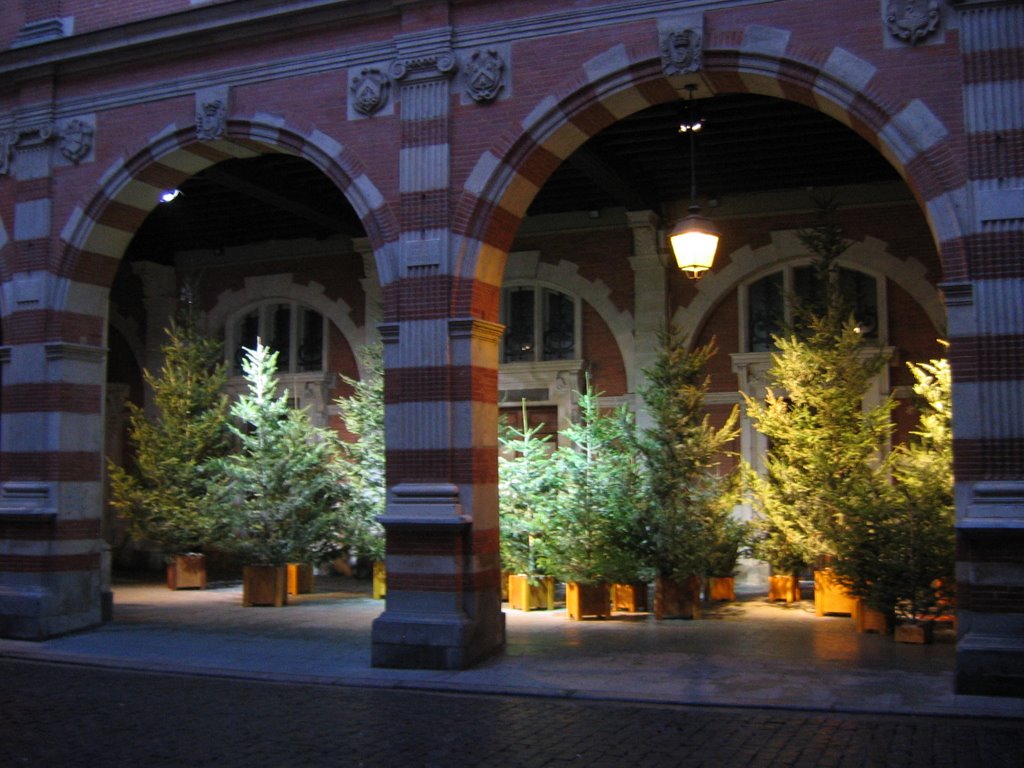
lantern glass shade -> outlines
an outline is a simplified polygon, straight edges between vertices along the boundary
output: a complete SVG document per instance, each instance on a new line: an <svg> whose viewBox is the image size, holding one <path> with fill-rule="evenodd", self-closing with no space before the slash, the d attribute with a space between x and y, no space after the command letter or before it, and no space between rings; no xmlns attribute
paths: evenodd
<svg viewBox="0 0 1024 768"><path fill-rule="evenodd" d="M669 236L670 243L679 269L693 279L697 279L712 266L720 235L709 220L693 212L676 224Z"/></svg>

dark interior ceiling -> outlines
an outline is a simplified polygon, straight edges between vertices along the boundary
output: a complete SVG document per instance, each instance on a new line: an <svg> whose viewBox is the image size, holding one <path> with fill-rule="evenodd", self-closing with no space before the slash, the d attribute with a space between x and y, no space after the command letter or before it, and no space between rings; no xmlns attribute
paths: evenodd
<svg viewBox="0 0 1024 768"><path fill-rule="evenodd" d="M175 251L223 248L268 240L365 234L355 212L335 185L308 161L285 155L267 155L256 158L225 161L194 176L182 186L183 195L170 204L158 206L141 227L129 248L128 257L170 262ZM713 198L778 189L831 186L899 179L895 171L873 147L837 121L812 109L774 98L748 95L726 95L694 102L693 114L704 119L704 129L696 136L696 183L698 196ZM532 215L620 206L632 210L660 210L663 201L688 198L690 191L689 138L677 129L688 108L683 102L652 107L619 122L592 138L564 163L545 184L528 211Z"/></svg>

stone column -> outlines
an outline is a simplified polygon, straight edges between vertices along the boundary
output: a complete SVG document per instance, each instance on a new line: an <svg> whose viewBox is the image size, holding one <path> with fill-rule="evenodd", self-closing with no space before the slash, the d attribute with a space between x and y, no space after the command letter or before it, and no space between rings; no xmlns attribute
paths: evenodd
<svg viewBox="0 0 1024 768"><path fill-rule="evenodd" d="M647 378L643 372L655 364L660 346L658 335L667 329L667 282L665 253L660 246L657 217L651 210L626 213L633 235L633 255L630 259L634 274L634 333L636 353L636 411L638 427L647 428L651 426L651 421L639 393L647 386Z"/></svg>
<svg viewBox="0 0 1024 768"><path fill-rule="evenodd" d="M964 103L967 160L971 177L964 192L972 211L966 218L966 267L963 274L948 275L945 286L953 379L954 474L957 512L957 613L958 619L957 692L1024 696L1024 355L1022 351L1021 298L1024 292L1024 156L1009 149L1024 130L1019 96L1024 78L1019 46L1011 53L1007 30L1024 30L1024 7L1020 3L964 2L959 3L964 67Z"/></svg>
<svg viewBox="0 0 1024 768"><path fill-rule="evenodd" d="M372 663L376 666L414 668L463 668L503 647L504 625L500 604L496 495L497 359L498 328L480 321L452 317L449 214L451 77L455 69L448 28L401 36L397 41L401 57L390 67L401 104L400 209L401 214L400 275L384 289L385 309L381 333L384 344L388 502L383 522L387 538L387 604L372 628Z"/></svg>

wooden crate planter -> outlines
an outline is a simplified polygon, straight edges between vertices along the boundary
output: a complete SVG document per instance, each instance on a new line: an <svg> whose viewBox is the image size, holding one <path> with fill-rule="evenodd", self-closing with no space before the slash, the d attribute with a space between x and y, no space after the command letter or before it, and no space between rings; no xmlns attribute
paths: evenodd
<svg viewBox="0 0 1024 768"><path fill-rule="evenodd" d="M508 601L511 609L527 611L536 609L545 610L553 610L554 604L555 580L550 577L543 577L535 584L531 584L528 576L516 574L508 576Z"/></svg>
<svg viewBox="0 0 1024 768"><path fill-rule="evenodd" d="M792 575L773 575L769 577L769 587L768 598L769 602L783 601L787 603L799 602L801 598L800 593L799 581L797 577Z"/></svg>
<svg viewBox="0 0 1024 768"><path fill-rule="evenodd" d="M386 596L386 569L384 561L374 561L372 572L372 595L374 599L384 599Z"/></svg>
<svg viewBox="0 0 1024 768"><path fill-rule="evenodd" d="M655 618L660 619L669 619L673 618L688 619L699 619L701 615L700 611L701 595L701 579L697 577L692 577L681 582L660 576L656 578L655 589Z"/></svg>
<svg viewBox="0 0 1024 768"><path fill-rule="evenodd" d="M287 566L256 565L243 567L243 606L247 607L256 606L267 606L282 607L287 604Z"/></svg>
<svg viewBox="0 0 1024 768"><path fill-rule="evenodd" d="M611 616L611 598L609 585L605 583L591 584L583 584L569 581L566 585L566 607L569 618L575 620L579 620L585 616L591 616L602 618Z"/></svg>
<svg viewBox="0 0 1024 768"><path fill-rule="evenodd" d="M735 601L735 577L711 577L708 579L707 592L707 598L709 602L728 602Z"/></svg>
<svg viewBox="0 0 1024 768"><path fill-rule="evenodd" d="M205 555L196 553L175 555L172 560L167 566L167 587L172 590L187 589L205 589L207 585L206 560Z"/></svg>
<svg viewBox="0 0 1024 768"><path fill-rule="evenodd" d="M291 595L308 594L313 592L314 586L314 570L312 565L299 563L287 564L287 593Z"/></svg>
<svg viewBox="0 0 1024 768"><path fill-rule="evenodd" d="M821 616L832 614L842 614L854 616L857 609L857 599L849 595L844 588L836 582L830 569L815 570L814 579L814 598L816 615Z"/></svg>
<svg viewBox="0 0 1024 768"><path fill-rule="evenodd" d="M874 633L885 634L889 632L885 614L879 611L867 607L862 600L857 600L854 616L857 632L862 633Z"/></svg>
<svg viewBox="0 0 1024 768"><path fill-rule="evenodd" d="M899 624L895 627L894 634L894 640L897 642L915 644L929 644L933 642L934 634L934 623L931 621L923 621L925 622Z"/></svg>
<svg viewBox="0 0 1024 768"><path fill-rule="evenodd" d="M634 612L645 612L649 610L648 585L643 582L613 584L611 588L612 609L616 611Z"/></svg>

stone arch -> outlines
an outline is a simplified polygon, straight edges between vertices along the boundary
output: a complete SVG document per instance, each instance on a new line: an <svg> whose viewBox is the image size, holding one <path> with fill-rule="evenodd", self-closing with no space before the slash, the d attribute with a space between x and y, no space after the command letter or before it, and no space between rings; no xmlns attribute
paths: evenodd
<svg viewBox="0 0 1024 768"><path fill-rule="evenodd" d="M307 284L295 282L290 274L278 274L246 277L242 288L225 290L218 297L206 316L207 330L214 332L224 328L228 321L249 307L264 301L278 299L296 301L314 309L336 326L354 352L365 340L366 328L357 326L351 316L351 308L341 299L329 299L322 284L311 282ZM358 355L354 354L361 378L365 376L363 362Z"/></svg>
<svg viewBox="0 0 1024 768"><path fill-rule="evenodd" d="M794 230L773 233L772 242L754 250L747 245L728 256L728 263L708 275L696 284L697 294L689 304L677 309L672 319L674 326L685 330L688 344L700 333L709 316L723 299L744 282L761 273L768 273L788 263L810 256L800 242ZM945 309L939 292L925 280L926 266L914 258L902 259L892 254L885 242L873 237L867 237L863 240L854 242L839 260L841 266L859 269L890 280L913 297L940 333L945 327Z"/></svg>
<svg viewBox="0 0 1024 768"><path fill-rule="evenodd" d="M829 50L793 40L790 30L753 25L743 29L712 32L704 46L704 70L698 76L717 92L754 93L794 101L838 119L876 147L901 174L922 207L947 273L965 271L962 247L963 171L952 151L949 130L921 99L906 100L889 91L876 66L839 47ZM665 76L654 37L648 47L616 45L587 62L561 86L539 102L521 122L521 131L482 154L468 177L455 213L460 243L454 266L455 277L474 280L493 289L472 291L474 297L492 296L501 282L507 251L533 197L558 165L587 140L616 121L645 108L682 97L683 76ZM455 307L456 313L491 315L497 311L495 306Z"/></svg>
<svg viewBox="0 0 1024 768"><path fill-rule="evenodd" d="M74 280L63 300L52 305L69 311L103 315L102 301L94 294L97 284L108 287L119 262L135 232L157 204L160 191L176 187L195 174L223 160L258 156L267 153L288 153L309 160L338 185L362 221L375 255L381 280L387 282L396 272L396 246L399 228L381 193L368 177L361 161L352 151L317 129L305 136L288 129L281 117L259 114L248 120L228 120L225 139L198 143L194 126L170 125L149 140L145 147L108 170L98 181L100 192L83 208L76 208L61 233L65 246L60 274Z"/></svg>
<svg viewBox="0 0 1024 768"><path fill-rule="evenodd" d="M564 260L554 264L536 260L528 270L518 272L514 277L519 281L544 285L566 292L588 303L604 322L612 334L626 370L628 391L634 391L636 375L635 368L635 340L633 336L633 322L631 313L618 309L612 301L610 287L600 280L590 280L579 274L578 265Z"/></svg>

